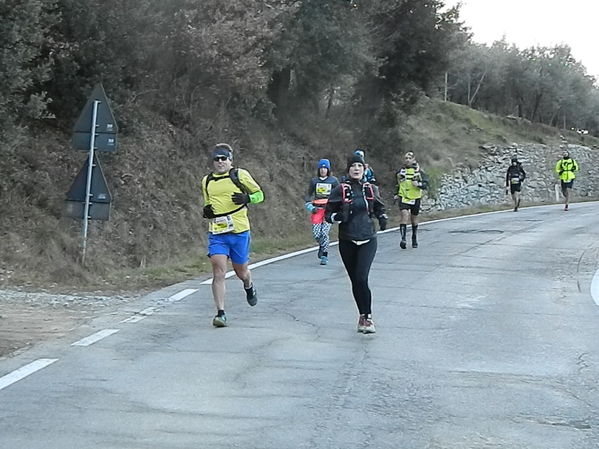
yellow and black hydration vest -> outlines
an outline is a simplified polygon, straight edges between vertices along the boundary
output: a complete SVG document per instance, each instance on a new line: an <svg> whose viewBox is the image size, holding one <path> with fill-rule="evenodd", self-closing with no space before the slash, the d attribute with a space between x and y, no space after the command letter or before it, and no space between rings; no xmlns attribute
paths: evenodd
<svg viewBox="0 0 599 449"><path fill-rule="evenodd" d="M351 212L354 197L354 193L350 184L346 182L340 184L341 188L342 210L343 221L347 221ZM375 194L373 185L367 181L362 184L362 191L369 217L373 218L374 212L374 206Z"/></svg>
<svg viewBox="0 0 599 449"><path fill-rule="evenodd" d="M216 177L213 173L208 174L205 178L204 186L204 190L206 193L206 201L209 202L209 198L210 194L208 188L209 182L216 180L223 180L228 179L243 193L250 193L249 191L242 183L239 179L238 169L232 167L227 174L223 176ZM229 215L234 213L246 207L246 205L241 205L233 210L227 212L215 213L214 216L217 217Z"/></svg>
<svg viewBox="0 0 599 449"><path fill-rule="evenodd" d="M566 182L570 182L576 178L575 172L579 170L578 163L574 159L570 158L564 159L560 159L557 163L555 168L555 172L559 175L561 181Z"/></svg>
<svg viewBox="0 0 599 449"><path fill-rule="evenodd" d="M216 233L228 232L239 233L250 229L250 225L248 217L248 210L246 205L240 205L235 203L232 198L233 194L238 193L244 193L250 195L250 202L261 202L263 198L260 187L246 170L242 169L231 169L228 173L218 174L211 173L202 179L202 187L205 204L211 206L214 216L209 223L209 232ZM258 196L256 201L253 197Z"/></svg>
<svg viewBox="0 0 599 449"><path fill-rule="evenodd" d="M414 200L422 197L422 189L426 188L428 184L428 180L424 172L420 170L420 166L416 163L408 167L403 167L396 173L397 183L397 193L400 198L407 200ZM417 182L419 186L414 186L413 181Z"/></svg>

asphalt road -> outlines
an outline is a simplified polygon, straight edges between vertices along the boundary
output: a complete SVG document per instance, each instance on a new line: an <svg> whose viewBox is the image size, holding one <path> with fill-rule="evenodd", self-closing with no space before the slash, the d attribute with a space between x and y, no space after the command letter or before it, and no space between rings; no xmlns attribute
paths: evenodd
<svg viewBox="0 0 599 449"><path fill-rule="evenodd" d="M400 250L398 231L379 234L379 248L371 274L376 335L356 333L357 313L336 247L332 247L329 266L318 266L315 251L256 268L253 272L260 299L256 308L247 307L239 280L227 280L229 328L215 329L210 325L213 313L210 286L198 279L161 290L113 314L102 316L65 338L37 346L18 356L0 361L0 449L41 449L340 448L446 449L467 448L586 449L599 447L599 307L591 292L599 289L599 203L573 204L568 213L557 205L441 221L420 226L420 248Z"/></svg>

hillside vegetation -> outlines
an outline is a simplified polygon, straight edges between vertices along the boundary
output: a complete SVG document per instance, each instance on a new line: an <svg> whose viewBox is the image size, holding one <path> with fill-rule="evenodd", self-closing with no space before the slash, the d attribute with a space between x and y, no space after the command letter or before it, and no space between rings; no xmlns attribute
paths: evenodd
<svg viewBox="0 0 599 449"><path fill-rule="evenodd" d="M201 218L200 178L210 169L209 154L213 143L223 140L223 136L208 136L202 141L190 141L187 133L174 127L158 116L138 115L133 132L122 136L119 151L114 154L99 154L113 198L111 218L108 222L91 221L86 266L80 264L82 221L63 216L65 194L87 155L70 148L70 135L46 129L22 142L11 157L0 160L0 172L9 174L10 190L2 194L2 238L0 242L0 276L2 285L38 288L129 289L162 285L205 273L209 269L205 252L205 220ZM311 245L310 229L302 200L308 181L314 175L317 159L329 157L337 174L343 171L346 158L356 146L366 147L368 160L376 170L385 199L391 204L393 175L405 151L415 151L432 173L450 172L457 163L476 164L480 145L486 143L531 142L560 143L560 134L556 129L481 113L460 105L427 100L421 102L395 131L397 141L384 147L373 147L354 140L352 129L343 128L338 120L315 121L309 126L265 127L259 123L249 124L232 143L235 149L235 163L251 171L264 189L267 201L251 208L254 240L254 259ZM567 137L575 142L580 136L571 132Z"/></svg>
<svg viewBox="0 0 599 449"><path fill-rule="evenodd" d="M460 21L459 7L446 8L443 0L140 0L132 3L113 0L9 0L0 4L0 284L51 288L126 288L171 282L206 271L205 225L200 213L199 180L210 168L209 151L216 142L229 142L235 149L235 164L248 169L264 187L266 202L251 209L257 257L311 244L302 198L317 159L328 157L337 173L344 169L346 157L356 146L364 149L381 182L383 194L390 200L393 174L406 150L414 150L435 180L461 163L476 165L479 145L489 142L559 142L560 129L587 129L591 135L599 135L599 88L567 46L519 49L503 41L487 46L473 43L467 25ZM81 222L63 216L65 194L87 156L70 148L71 129L90 92L99 82L104 86L119 126L119 152L99 155L113 198L111 219L107 222L91 222L86 265L80 264ZM575 142L580 136L574 132L565 137Z"/></svg>

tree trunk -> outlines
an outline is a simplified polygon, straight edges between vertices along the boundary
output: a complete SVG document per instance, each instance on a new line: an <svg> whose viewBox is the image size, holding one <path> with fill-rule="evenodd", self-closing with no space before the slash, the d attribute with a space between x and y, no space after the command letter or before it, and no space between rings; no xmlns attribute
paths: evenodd
<svg viewBox="0 0 599 449"><path fill-rule="evenodd" d="M279 71L274 72L271 80L268 86L267 93L269 98L275 105L278 109L283 108L286 104L291 83L291 68L287 67Z"/></svg>
<svg viewBox="0 0 599 449"><path fill-rule="evenodd" d="M333 102L334 98L335 90L334 86L331 85L329 88L327 106L325 116L328 119L330 111L332 107Z"/></svg>
<svg viewBox="0 0 599 449"><path fill-rule="evenodd" d="M448 73L446 70L445 74L444 85L444 102L447 102L448 98Z"/></svg>
<svg viewBox="0 0 599 449"><path fill-rule="evenodd" d="M470 97L470 82L469 80L468 93L469 97L468 99L468 103L469 107L472 107L472 103L473 104L476 97L485 78L487 71L485 70L477 84L476 88L473 94Z"/></svg>
<svg viewBox="0 0 599 449"><path fill-rule="evenodd" d="M540 104L543 97L543 93L542 92L536 94L532 112L531 115L530 120L534 122L537 115Z"/></svg>
<svg viewBox="0 0 599 449"><path fill-rule="evenodd" d="M471 94L471 78L470 74L468 74L467 89L467 103L470 108L471 106L471 100L470 102Z"/></svg>

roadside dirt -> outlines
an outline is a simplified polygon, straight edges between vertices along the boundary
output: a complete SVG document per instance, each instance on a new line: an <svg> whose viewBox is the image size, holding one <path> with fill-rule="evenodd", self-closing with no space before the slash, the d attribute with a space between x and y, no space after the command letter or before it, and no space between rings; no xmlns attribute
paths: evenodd
<svg viewBox="0 0 599 449"><path fill-rule="evenodd" d="M21 352L41 342L61 337L102 313L107 313L120 305L141 297L144 293L133 293L109 295L105 294L55 294L43 292L29 292L14 290L0 290L0 358L7 357Z"/></svg>

